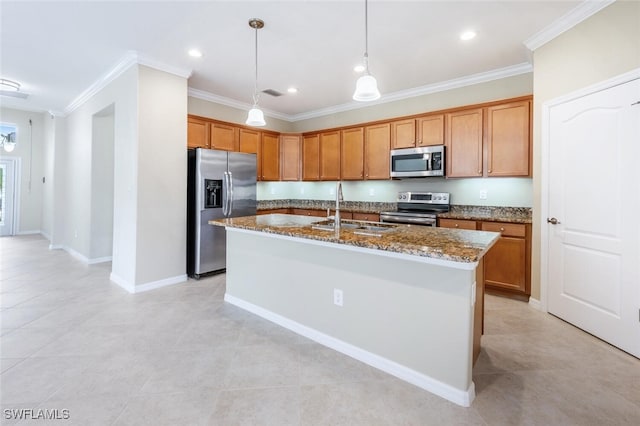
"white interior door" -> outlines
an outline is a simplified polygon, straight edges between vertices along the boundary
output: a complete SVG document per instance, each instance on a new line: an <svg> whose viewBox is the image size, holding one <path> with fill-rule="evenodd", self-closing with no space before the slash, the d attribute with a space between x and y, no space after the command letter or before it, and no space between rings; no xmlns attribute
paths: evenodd
<svg viewBox="0 0 640 426"><path fill-rule="evenodd" d="M548 226L548 308L549 312L640 358L640 103L640 79L629 82L551 107L549 111L549 153L548 221L544 226Z"/></svg>
<svg viewBox="0 0 640 426"><path fill-rule="evenodd" d="M12 159L0 159L0 236L13 235L14 231L15 176L15 161Z"/></svg>

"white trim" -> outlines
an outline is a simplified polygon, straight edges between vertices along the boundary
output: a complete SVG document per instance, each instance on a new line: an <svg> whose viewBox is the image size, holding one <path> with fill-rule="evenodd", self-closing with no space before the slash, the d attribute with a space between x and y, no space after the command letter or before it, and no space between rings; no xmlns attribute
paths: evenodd
<svg viewBox="0 0 640 426"><path fill-rule="evenodd" d="M540 245L540 303L542 312L548 312L548 294L549 272L548 257L549 235L546 219L549 215L548 197L549 195L549 174L548 161L550 146L550 130L549 125L551 109L556 106L590 94L594 93L632 81L640 78L640 67L636 69L577 90L550 100L546 101L542 104L541 143L541 191L540 226L541 230Z"/></svg>
<svg viewBox="0 0 640 426"><path fill-rule="evenodd" d="M65 247L63 245L55 244L50 244L49 246L49 250L64 250Z"/></svg>
<svg viewBox="0 0 640 426"><path fill-rule="evenodd" d="M63 251L64 250L68 253L73 257L85 263L86 264L88 264L89 260L87 257L75 250L67 246L62 246Z"/></svg>
<svg viewBox="0 0 640 426"><path fill-rule="evenodd" d="M528 303L531 308L536 310L546 312L546 310L543 310L542 307L540 300L530 297Z"/></svg>
<svg viewBox="0 0 640 426"><path fill-rule="evenodd" d="M139 285L136 285L127 281L121 277L111 272L110 276L110 280L132 294L134 294L152 290L167 286L186 282L188 278L186 274L181 275L147 283Z"/></svg>
<svg viewBox="0 0 640 426"><path fill-rule="evenodd" d="M254 105L229 98L213 94L209 92L192 88L188 88L188 96L223 105L238 109L248 111ZM292 116L260 107L265 115L270 117L287 121L292 121L290 117Z"/></svg>
<svg viewBox="0 0 640 426"><path fill-rule="evenodd" d="M537 49L598 12L613 3L615 0L588 0L583 2L567 13L523 42L529 50L533 51Z"/></svg>
<svg viewBox="0 0 640 426"><path fill-rule="evenodd" d="M104 257L90 259L89 258L87 263L91 265L92 264L96 264L101 263L108 262L112 261L112 256L106 256Z"/></svg>
<svg viewBox="0 0 640 426"><path fill-rule="evenodd" d="M51 238L49 234L42 230L41 229L40 233L42 236L50 242L51 240Z"/></svg>
<svg viewBox="0 0 640 426"><path fill-rule="evenodd" d="M364 103L352 101L348 103L291 115L263 109L265 115L290 122L294 122L372 106L405 99L464 87L509 77L533 72L533 65L527 62L503 68L475 74L455 79L386 94L376 101ZM252 105L189 87L188 95L192 97L244 110L248 110Z"/></svg>
<svg viewBox="0 0 640 426"><path fill-rule="evenodd" d="M184 78L188 78L193 71L181 68L172 66L166 64L141 55L134 51L128 51L112 68L100 77L92 84L75 98L64 110L61 115L65 116L70 114L90 99L109 84L121 75L132 66L138 64L153 68L158 70L177 75Z"/></svg>
<svg viewBox="0 0 640 426"><path fill-rule="evenodd" d="M340 249L373 255L394 258L413 262L422 263L462 270L475 270L479 262L460 262L429 257L413 255L363 247L355 246L347 244L341 244L306 238L295 237L267 232L257 231L239 228L226 227L227 232L234 232L247 233L260 236L298 242L306 244L315 245L336 249ZM492 245L498 240L496 238Z"/></svg>
<svg viewBox="0 0 640 426"><path fill-rule="evenodd" d="M29 230L25 231L20 231L15 234L16 235L30 235L41 234L43 233L39 230Z"/></svg>
<svg viewBox="0 0 640 426"><path fill-rule="evenodd" d="M259 316L318 343L335 350L421 388L461 406L466 407L470 406L475 397L475 386L473 381L466 391L462 391L424 374L418 372L407 367L321 332L233 296L227 293L224 298L226 302Z"/></svg>

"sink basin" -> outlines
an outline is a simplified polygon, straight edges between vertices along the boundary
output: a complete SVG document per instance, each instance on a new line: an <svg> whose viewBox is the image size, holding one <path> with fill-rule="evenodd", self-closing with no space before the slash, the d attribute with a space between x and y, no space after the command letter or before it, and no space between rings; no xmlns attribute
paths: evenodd
<svg viewBox="0 0 640 426"><path fill-rule="evenodd" d="M391 224L387 224L367 222L343 220L341 223L341 228L346 229L353 230L355 234L380 236L382 233L390 231L396 228L396 225ZM331 231L335 230L335 222L332 220L324 220L311 225L312 229Z"/></svg>

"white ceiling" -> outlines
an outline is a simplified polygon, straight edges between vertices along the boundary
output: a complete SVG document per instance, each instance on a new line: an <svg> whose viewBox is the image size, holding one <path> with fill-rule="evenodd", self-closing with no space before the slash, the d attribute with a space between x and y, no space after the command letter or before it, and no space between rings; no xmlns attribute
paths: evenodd
<svg viewBox="0 0 640 426"><path fill-rule="evenodd" d="M298 87L299 93L276 98L263 94L259 104L274 116L292 119L350 103L358 74L352 68L362 60L364 49L364 0L352 1L110 1L42 2L1 0L0 5L1 32L0 77L19 81L30 96L26 100L0 97L2 105L21 109L66 112L74 100L134 51L144 61L191 72L189 88L246 105L251 102L254 71L254 31L246 22L256 16L265 21L265 27L259 31L259 89L271 88L285 93L289 86ZM578 7L582 1L399 1L371 0L369 4L369 49L371 73L377 78L384 100L400 92L506 68L515 73L530 69L531 53L524 42ZM459 41L459 34L466 29L476 30L478 37L468 42ZM198 59L187 56L187 49L200 48L205 57Z"/></svg>

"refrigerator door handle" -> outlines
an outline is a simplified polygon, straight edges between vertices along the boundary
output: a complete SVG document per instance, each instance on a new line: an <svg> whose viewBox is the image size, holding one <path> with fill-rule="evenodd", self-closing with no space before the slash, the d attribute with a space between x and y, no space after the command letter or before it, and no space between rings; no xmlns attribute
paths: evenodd
<svg viewBox="0 0 640 426"><path fill-rule="evenodd" d="M228 214L227 205L228 203L229 193L228 173L225 171L223 174L223 190L222 211L225 218Z"/></svg>
<svg viewBox="0 0 640 426"><path fill-rule="evenodd" d="M233 177L232 172L228 172L229 180L229 186L230 190L229 197L229 204L228 213L230 217L233 213L233 209L234 191Z"/></svg>

